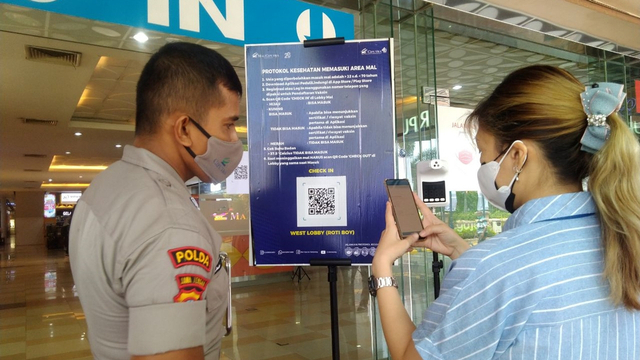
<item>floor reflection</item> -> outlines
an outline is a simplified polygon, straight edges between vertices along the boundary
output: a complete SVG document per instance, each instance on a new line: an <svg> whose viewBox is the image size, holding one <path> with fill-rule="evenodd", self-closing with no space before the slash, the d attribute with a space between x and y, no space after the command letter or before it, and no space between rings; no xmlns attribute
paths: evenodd
<svg viewBox="0 0 640 360"><path fill-rule="evenodd" d="M84 316L72 278L68 259L63 250L48 250L43 246L15 246L15 240L12 236L4 247L0 247L0 275L0 302L0 359L92 359ZM221 359L229 360L244 359L260 360L291 359L332 359L329 290L326 267L304 267L310 278L291 279L291 273L272 275L250 282L234 283L233 294L233 332L223 340ZM365 267L339 268L338 286L340 359L371 359L371 343L370 306L366 280L369 270Z"/></svg>

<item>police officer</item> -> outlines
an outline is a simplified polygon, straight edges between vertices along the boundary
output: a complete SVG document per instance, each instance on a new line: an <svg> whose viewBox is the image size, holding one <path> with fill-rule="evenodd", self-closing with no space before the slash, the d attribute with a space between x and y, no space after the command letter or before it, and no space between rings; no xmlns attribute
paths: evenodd
<svg viewBox="0 0 640 360"><path fill-rule="evenodd" d="M91 348L95 359L218 359L223 332L222 319L226 309L228 274L217 265L222 239L210 226L185 186L185 181L195 176L206 182L222 182L241 161L243 147L235 131L242 89L240 81L231 64L214 50L190 43L169 43L153 55L142 71L137 87L136 131L133 146L125 146L122 158L96 177L77 204L70 234L70 263L82 306L85 311Z"/></svg>

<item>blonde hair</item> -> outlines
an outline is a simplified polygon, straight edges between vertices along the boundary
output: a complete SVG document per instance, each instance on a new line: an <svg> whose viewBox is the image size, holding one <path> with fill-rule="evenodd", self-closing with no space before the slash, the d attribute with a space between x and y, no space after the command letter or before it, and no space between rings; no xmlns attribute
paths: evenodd
<svg viewBox="0 0 640 360"><path fill-rule="evenodd" d="M611 296L615 303L623 303L627 308L640 310L640 171L638 164L640 153L638 142L627 126L616 113L607 118L611 129L611 135L601 150L593 156L588 185L598 209L605 252L605 277L610 281Z"/></svg>
<svg viewBox="0 0 640 360"><path fill-rule="evenodd" d="M566 184L579 183L588 176L588 186L597 207L605 256L604 276L610 283L610 296L614 304L623 305L628 309L640 310L640 161L640 144L623 120L616 114L609 115L607 121L611 129L609 137L604 146L594 155L581 150L580 140L587 126L586 115L581 104L580 93L584 91L584 85L566 70L541 64L520 69L507 76L491 95L481 102L469 116L465 124L468 131L479 128L493 135L496 141L497 151L518 139L529 139L537 142L558 180Z"/></svg>

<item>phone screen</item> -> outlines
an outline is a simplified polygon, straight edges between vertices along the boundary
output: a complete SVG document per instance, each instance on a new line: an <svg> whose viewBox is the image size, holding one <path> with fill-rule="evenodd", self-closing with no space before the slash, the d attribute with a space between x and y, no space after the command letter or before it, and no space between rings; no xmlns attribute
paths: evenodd
<svg viewBox="0 0 640 360"><path fill-rule="evenodd" d="M394 216L399 233L401 237L405 237L413 233L420 232L423 228L417 206L414 199L410 184L407 179L387 179L385 182L389 198L391 202Z"/></svg>

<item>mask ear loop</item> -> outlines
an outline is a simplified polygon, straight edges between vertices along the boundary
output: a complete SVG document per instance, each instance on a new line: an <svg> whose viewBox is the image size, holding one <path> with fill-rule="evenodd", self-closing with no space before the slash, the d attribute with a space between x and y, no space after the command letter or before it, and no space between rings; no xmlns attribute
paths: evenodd
<svg viewBox="0 0 640 360"><path fill-rule="evenodd" d="M513 187L515 184L515 182L519 180L519 175L523 170L523 169L528 157L528 154L525 154L525 158L519 170L514 167L514 169L516 173L512 179L511 183L509 184L510 194L505 203L505 206L510 213L513 213L515 210L513 206L515 199L515 195L513 192Z"/></svg>
<svg viewBox="0 0 640 360"><path fill-rule="evenodd" d="M207 139L211 138L211 135L197 122L192 118L190 116L189 119L198 129L200 131L207 137Z"/></svg>
<svg viewBox="0 0 640 360"><path fill-rule="evenodd" d="M188 116L188 121L189 121L194 124L199 131L208 139L211 138L211 135L196 121L192 118ZM187 151L194 159L196 158L196 154L188 147L184 146Z"/></svg>

